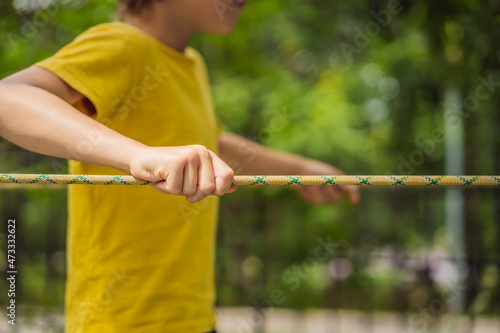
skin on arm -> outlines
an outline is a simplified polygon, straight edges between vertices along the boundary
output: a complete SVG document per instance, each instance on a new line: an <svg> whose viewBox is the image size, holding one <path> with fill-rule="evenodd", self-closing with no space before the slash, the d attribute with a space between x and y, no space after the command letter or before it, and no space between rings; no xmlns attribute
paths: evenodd
<svg viewBox="0 0 500 333"><path fill-rule="evenodd" d="M153 186L164 193L186 196L188 202L197 202L209 195L221 195L235 190L236 186L231 185L235 173L217 155L202 146L160 147L150 147L120 134L78 111L72 104L83 101L85 97L73 89L51 72L37 67L31 67L0 81L0 136L26 149L39 153L58 157L74 159L87 163L112 167L144 180L155 182ZM82 143L91 141L91 147L82 148Z"/></svg>
<svg viewBox="0 0 500 333"><path fill-rule="evenodd" d="M234 169L236 174L247 175L338 175L343 174L341 171L326 163L319 161L306 158L298 155L276 151L267 148L243 137L229 133L222 133L219 138L219 149L221 158L231 167ZM322 204L334 202L341 200L344 194L348 195L351 204L357 204L359 201L359 195L357 187L353 186L301 186L295 188L299 194L307 201L314 204Z"/></svg>

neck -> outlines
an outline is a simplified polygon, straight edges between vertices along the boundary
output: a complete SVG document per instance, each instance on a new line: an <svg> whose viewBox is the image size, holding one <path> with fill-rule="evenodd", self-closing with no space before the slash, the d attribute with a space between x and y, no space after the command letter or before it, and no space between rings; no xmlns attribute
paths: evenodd
<svg viewBox="0 0 500 333"><path fill-rule="evenodd" d="M139 13L132 16L125 22L141 30L150 35L165 45L178 51L184 53L185 49L188 45L190 40L194 33L188 26L187 28L185 22L181 22L177 19L168 15L164 15L159 11L152 8L148 10L143 10Z"/></svg>

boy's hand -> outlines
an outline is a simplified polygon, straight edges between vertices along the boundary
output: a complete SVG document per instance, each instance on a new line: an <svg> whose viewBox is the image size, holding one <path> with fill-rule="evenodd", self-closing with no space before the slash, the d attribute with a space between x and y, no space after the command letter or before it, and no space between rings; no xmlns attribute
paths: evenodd
<svg viewBox="0 0 500 333"><path fill-rule="evenodd" d="M340 201L345 193L348 195L350 203L354 205L358 204L360 199L358 189L356 186L328 186L319 185L315 186L303 186L295 187L300 196L310 203L318 205ZM326 163L314 160L306 159L303 165L302 174L309 175L342 175L343 172Z"/></svg>
<svg viewBox="0 0 500 333"><path fill-rule="evenodd" d="M156 183L152 186L164 193L185 196L188 202L193 203L197 202L210 195L221 196L226 193L230 193L236 190L237 186L232 184L234 177L234 171L214 153L203 146L199 145L189 145L191 146L168 147L148 147L131 161L130 166L130 172L134 177Z"/></svg>

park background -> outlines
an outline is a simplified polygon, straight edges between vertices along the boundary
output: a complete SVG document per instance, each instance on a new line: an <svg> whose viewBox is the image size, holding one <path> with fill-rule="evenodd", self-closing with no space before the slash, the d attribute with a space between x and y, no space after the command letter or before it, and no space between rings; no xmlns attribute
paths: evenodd
<svg viewBox="0 0 500 333"><path fill-rule="evenodd" d="M229 36L196 36L191 45L204 55L211 75L215 108L226 130L254 139L267 146L327 161L350 174L500 174L500 0L443 0L364 0L342 1L316 0L249 0L236 31ZM493 189L426 189L362 188L362 202L354 208L346 202L320 207L307 205L289 188L242 188L222 199L217 252L217 304L225 332L313 332L376 331L385 324L384 332L500 331L500 191ZM6 220L17 218L18 303L23 322L14 332L28 332L36 326L44 332L62 332L61 315L64 300L65 262L66 195L65 186L41 187L1 186L0 191L0 212L3 223L0 241L0 268L6 272ZM113 19L116 3L111 0L1 0L0 5L0 77L4 77L49 56L87 28ZM66 161L30 153L3 140L0 144L0 171L15 173L67 173ZM7 305L6 279L0 281L0 307ZM317 256L317 247L327 243L328 256ZM322 323L322 328L308 329L309 322ZM2 321L0 329L8 330Z"/></svg>

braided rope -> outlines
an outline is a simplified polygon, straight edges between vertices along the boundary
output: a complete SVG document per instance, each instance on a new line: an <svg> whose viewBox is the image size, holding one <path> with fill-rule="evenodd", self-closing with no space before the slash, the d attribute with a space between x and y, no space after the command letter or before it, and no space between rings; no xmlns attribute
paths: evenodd
<svg viewBox="0 0 500 333"><path fill-rule="evenodd" d="M320 175L316 176L303 175L291 176L235 176L233 183L237 185L344 185L371 186L500 186L500 176L424 176L382 176L378 175L362 176L339 175L329 176ZM151 184L151 182L140 180L132 176L114 175L78 175L56 174L5 174L0 174L0 183L35 184L76 184L99 185L144 185Z"/></svg>

